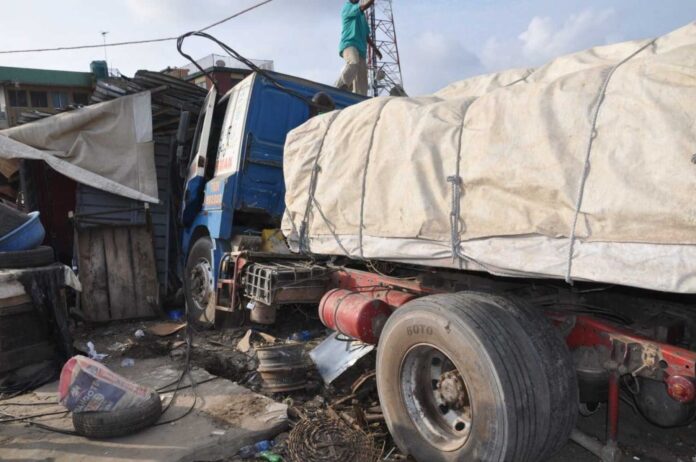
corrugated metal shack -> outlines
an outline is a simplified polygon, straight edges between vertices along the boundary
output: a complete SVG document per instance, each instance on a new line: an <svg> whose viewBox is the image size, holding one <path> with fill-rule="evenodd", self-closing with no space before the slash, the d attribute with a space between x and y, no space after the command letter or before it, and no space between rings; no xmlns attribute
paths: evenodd
<svg viewBox="0 0 696 462"><path fill-rule="evenodd" d="M97 83L90 103L97 103L148 90L152 96L153 130L158 189L160 203L153 205L129 199L74 182L36 162L27 163L24 181L28 205L41 211L48 229L49 241L65 259L69 248L72 259L77 266L83 287L81 309L86 319L92 321L104 321L154 316L159 313L163 301L173 297L182 285L177 270L178 241L179 235L177 220L183 185L176 159L178 130L182 114L189 123L185 129L189 141L207 91L197 86L157 72L138 71L133 78L106 79ZM73 219L67 222L68 212ZM186 145L183 152L189 153Z"/></svg>

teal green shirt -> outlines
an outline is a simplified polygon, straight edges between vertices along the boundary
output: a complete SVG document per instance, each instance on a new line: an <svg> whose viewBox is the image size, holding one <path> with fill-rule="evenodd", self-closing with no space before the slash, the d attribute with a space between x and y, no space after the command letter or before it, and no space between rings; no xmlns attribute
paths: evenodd
<svg viewBox="0 0 696 462"><path fill-rule="evenodd" d="M342 10L342 32L339 50L339 54L342 56L344 50L349 47L355 47L363 58L367 56L367 38L369 34L369 26L365 15L361 9L359 3L355 4L347 1Z"/></svg>

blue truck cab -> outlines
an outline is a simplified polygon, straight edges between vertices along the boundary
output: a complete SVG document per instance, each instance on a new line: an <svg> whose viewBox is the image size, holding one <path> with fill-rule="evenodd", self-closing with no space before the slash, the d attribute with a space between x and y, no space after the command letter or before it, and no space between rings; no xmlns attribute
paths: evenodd
<svg viewBox="0 0 696 462"><path fill-rule="evenodd" d="M311 100L329 102L329 106L340 109L364 100L362 96L310 81L273 72L251 74L220 98L214 88L208 95L197 125L187 173L183 202L181 210L183 271L184 287L188 312L191 319L206 323L213 323L215 312L215 291L221 259L225 253L238 249L245 239L260 236L264 229L278 229L285 209L284 199L285 189L283 173L283 150L287 133L321 111L321 105L311 104Z"/></svg>

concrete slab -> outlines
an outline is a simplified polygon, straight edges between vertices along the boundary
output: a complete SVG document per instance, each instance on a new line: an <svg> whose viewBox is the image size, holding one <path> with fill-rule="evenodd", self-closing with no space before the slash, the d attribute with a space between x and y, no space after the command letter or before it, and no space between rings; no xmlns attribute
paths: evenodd
<svg viewBox="0 0 696 462"><path fill-rule="evenodd" d="M212 461L233 456L241 447L260 440L271 438L287 428L287 407L225 379L215 378L203 370L199 369L194 371L196 381L211 380L199 385L196 390L199 396L195 411L184 418L175 422L150 428L140 433L126 437L100 441L56 433L19 423L0 424L0 461L108 462L139 461ZM111 367L114 371L139 382L157 388L172 382L179 376L179 370L165 358L138 360L133 368ZM26 403L45 403L40 406L10 406L0 404L0 411L19 416L50 412L63 409L55 405L57 384L53 383L32 393L10 401ZM195 399L191 389L181 391L161 421L168 421L185 413ZM72 429L70 416L43 417L40 421L58 428ZM171 398L171 394L163 394L164 406Z"/></svg>

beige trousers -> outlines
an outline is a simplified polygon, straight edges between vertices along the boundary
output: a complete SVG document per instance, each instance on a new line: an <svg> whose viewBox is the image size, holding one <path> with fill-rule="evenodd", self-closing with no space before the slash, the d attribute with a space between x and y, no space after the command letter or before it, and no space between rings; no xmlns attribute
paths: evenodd
<svg viewBox="0 0 696 462"><path fill-rule="evenodd" d="M368 72L366 59L360 56L356 47L349 47L344 50L342 55L346 63L340 76L335 85L338 88L352 91L355 93L366 96L368 88Z"/></svg>

